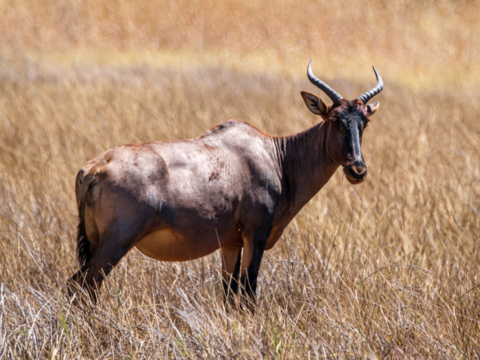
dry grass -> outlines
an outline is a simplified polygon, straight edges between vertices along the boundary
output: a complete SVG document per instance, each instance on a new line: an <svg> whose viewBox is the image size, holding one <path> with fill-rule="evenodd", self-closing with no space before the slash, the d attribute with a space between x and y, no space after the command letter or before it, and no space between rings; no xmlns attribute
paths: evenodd
<svg viewBox="0 0 480 360"><path fill-rule="evenodd" d="M480 77L480 25L478 19L480 5L479 1L421 0L380 1L370 0L355 1L347 0L304 2L286 0L260 1L218 0L186 1L151 0L147 1L77 0L52 1L32 0L5 0L0 3L0 54L16 59L27 56L38 61L57 64L100 63L125 65L146 64L152 67L166 65L183 69L187 65L210 65L214 63L238 69L259 72L276 70L304 75L307 58L315 57L315 67L330 76L362 81L371 80L371 74L367 71L373 63L389 81L396 81L412 87L447 86L451 88L477 85Z"/></svg>
<svg viewBox="0 0 480 360"><path fill-rule="evenodd" d="M259 1L247 6L235 2L173 5L158 3L114 6L113 2L70 2L60 5L16 1L0 3L2 54L15 54L0 59L0 358L246 358L318 359L333 358L480 358L480 141L478 67L478 24L473 22L473 11L479 7L477 2L450 2L392 5L386 2L375 8L367 1L366 11L339 1L329 5L284 3L283 12L272 6L264 11ZM261 272L256 316L223 310L218 254L187 263L159 263L133 250L108 277L98 305L71 306L63 285L78 268L75 256L76 211L73 186L76 173L84 162L112 146L124 143L196 137L218 122L239 117L272 134L289 134L306 128L319 120L307 111L298 91L315 91L305 78L281 71L297 60L303 72L310 53L333 52L339 38L355 30L361 35L334 57L342 67L319 55L318 62L333 72L315 71L346 97L356 97L374 84L373 74L352 76L373 58L385 65L387 88L378 97L382 105L365 134L363 152L369 167L369 177L363 185L352 186L338 173L292 222L278 245L265 256ZM106 47L116 55L148 49L176 52L184 62L187 49L202 52L256 55L264 62L272 51L280 74L252 74L216 66L215 54L212 66L165 69L137 65L137 60L117 68L114 56L100 67L95 62L59 63L49 52L94 54ZM405 85L409 80L393 82L391 78L443 69L468 80L469 87L461 90L448 74L442 79L423 79L422 91ZM332 38L318 49L313 42L326 28L303 18L306 13L322 14L324 18ZM198 12L208 17L201 40L189 31L188 21ZM120 16L131 16L130 27L113 26ZM345 10L354 20L339 23ZM28 56L30 50L42 56L42 62ZM156 8L172 15L156 18ZM245 26L261 35L250 38ZM364 23L365 12L377 20ZM298 50L287 50L289 43L298 44ZM390 14L397 14L398 21L389 21Z"/></svg>

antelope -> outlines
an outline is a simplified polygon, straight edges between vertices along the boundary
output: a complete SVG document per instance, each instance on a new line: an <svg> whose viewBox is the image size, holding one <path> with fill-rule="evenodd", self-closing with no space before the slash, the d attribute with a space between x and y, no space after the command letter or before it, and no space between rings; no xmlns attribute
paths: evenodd
<svg viewBox="0 0 480 360"><path fill-rule="evenodd" d="M257 279L263 254L277 243L287 225L302 208L329 180L341 165L349 183L356 184L363 182L367 175L367 167L361 151L362 135L371 117L379 109L379 101L367 106L368 101L384 88L382 79L373 66L377 81L376 86L350 102L313 75L310 59L307 70L308 79L331 99L332 103L329 107L315 94L302 91L302 96L308 109L323 120L309 129L291 136L269 136L246 122L232 120L218 125L199 137L185 141L157 142L122 145L109 150L84 165L76 177L75 192L79 215L77 250L81 269L67 281L69 292L73 295L76 285L86 290L95 304L102 281L133 246L147 256L162 261L187 261L206 256L217 250L221 250L224 299L226 305L235 304L241 287L240 304L254 311Z"/></svg>

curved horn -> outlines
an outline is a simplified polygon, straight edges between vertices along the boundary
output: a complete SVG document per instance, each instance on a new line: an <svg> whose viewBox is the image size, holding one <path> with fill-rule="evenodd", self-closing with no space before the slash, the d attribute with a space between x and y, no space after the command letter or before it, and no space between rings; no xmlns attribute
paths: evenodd
<svg viewBox="0 0 480 360"><path fill-rule="evenodd" d="M308 65L307 71L307 75L312 84L313 84L324 92L334 103L339 100L343 97L340 95L326 84L314 76L311 68L312 60L313 59L311 59Z"/></svg>
<svg viewBox="0 0 480 360"><path fill-rule="evenodd" d="M384 85L383 81L381 77L377 72L374 66L373 68L374 72L376 76L377 81L377 85L373 88L360 96L357 98L360 100L366 105L370 99L374 97L376 95L383 90Z"/></svg>

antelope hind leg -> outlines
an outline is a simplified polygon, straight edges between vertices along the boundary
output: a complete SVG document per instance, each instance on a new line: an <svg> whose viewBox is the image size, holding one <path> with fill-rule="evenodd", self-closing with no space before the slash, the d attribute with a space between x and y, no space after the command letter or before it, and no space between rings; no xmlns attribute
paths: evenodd
<svg viewBox="0 0 480 360"><path fill-rule="evenodd" d="M99 245L92 257L82 268L68 280L67 284L70 295L75 288L71 284L75 283L82 288L86 290L93 302L97 303L97 294L105 278L134 245L137 239L143 238L143 231L140 236L122 236L118 234L101 236Z"/></svg>

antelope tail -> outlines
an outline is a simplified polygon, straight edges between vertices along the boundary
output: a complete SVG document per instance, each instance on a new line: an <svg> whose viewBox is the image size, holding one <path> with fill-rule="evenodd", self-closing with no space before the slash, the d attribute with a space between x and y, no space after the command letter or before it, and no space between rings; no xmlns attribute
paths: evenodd
<svg viewBox="0 0 480 360"><path fill-rule="evenodd" d="M87 176L83 176L82 170L77 177L77 181L76 186L78 187L80 198L78 209L79 213L79 224L77 230L77 255L79 262L82 267L92 258L92 254L90 246L91 244L88 238L86 230L85 221L85 204L88 193L95 184L95 176L91 177Z"/></svg>

